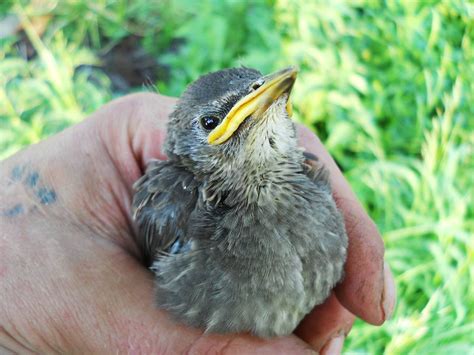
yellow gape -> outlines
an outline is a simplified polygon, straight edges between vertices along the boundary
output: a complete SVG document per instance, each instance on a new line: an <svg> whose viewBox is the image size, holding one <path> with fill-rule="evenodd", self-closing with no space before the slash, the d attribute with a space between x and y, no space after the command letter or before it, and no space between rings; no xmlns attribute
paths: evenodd
<svg viewBox="0 0 474 355"><path fill-rule="evenodd" d="M289 94L296 79L297 71L294 67L290 67L264 77L263 80L264 84L254 91L239 100L229 112L221 123L211 131L208 137L208 143L214 145L223 143L228 140L239 127L245 119L251 115L256 114L256 117L265 112L270 105L285 92ZM288 97L286 108L290 117L292 114L292 106Z"/></svg>

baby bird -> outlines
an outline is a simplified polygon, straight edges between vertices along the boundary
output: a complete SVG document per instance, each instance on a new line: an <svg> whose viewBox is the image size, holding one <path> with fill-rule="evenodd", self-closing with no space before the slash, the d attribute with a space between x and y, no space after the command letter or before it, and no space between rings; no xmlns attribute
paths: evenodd
<svg viewBox="0 0 474 355"><path fill-rule="evenodd" d="M186 89L170 117L165 148L169 161L151 161L144 176L134 184L133 216L137 226L137 242L146 261L156 276L156 304L171 314L175 319L208 332L226 333L248 332L261 338L291 334L304 316L327 298L335 285L342 278L348 243L342 217L333 200L326 170L317 162L309 163L311 156L298 147L295 125L291 119L290 93L298 71L290 67L265 77L257 70L242 67L218 71L201 77Z"/></svg>

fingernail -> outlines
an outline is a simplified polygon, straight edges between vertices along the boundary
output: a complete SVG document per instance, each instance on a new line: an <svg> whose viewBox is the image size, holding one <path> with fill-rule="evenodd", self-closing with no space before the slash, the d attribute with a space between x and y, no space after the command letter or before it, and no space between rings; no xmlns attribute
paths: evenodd
<svg viewBox="0 0 474 355"><path fill-rule="evenodd" d="M341 354L345 337L342 335L336 337L329 340L329 342L325 344L321 350L321 355L337 355Z"/></svg>
<svg viewBox="0 0 474 355"><path fill-rule="evenodd" d="M391 315L392 316L396 301L396 288L392 273L388 264L385 260L384 263L384 286L382 298L382 304L381 304L384 314L384 320L390 319Z"/></svg>

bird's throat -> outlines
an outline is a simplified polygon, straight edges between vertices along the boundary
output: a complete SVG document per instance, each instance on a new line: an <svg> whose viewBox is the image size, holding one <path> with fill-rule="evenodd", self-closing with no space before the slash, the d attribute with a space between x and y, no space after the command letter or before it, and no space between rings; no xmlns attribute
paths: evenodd
<svg viewBox="0 0 474 355"><path fill-rule="evenodd" d="M206 183L206 197L215 202L225 200L226 204L233 205L239 204L242 205L272 203L279 194L286 192L301 173L301 169L304 159L301 149L295 149L290 156L286 156L273 154L266 159L262 158L263 154L257 159L229 162L208 176Z"/></svg>

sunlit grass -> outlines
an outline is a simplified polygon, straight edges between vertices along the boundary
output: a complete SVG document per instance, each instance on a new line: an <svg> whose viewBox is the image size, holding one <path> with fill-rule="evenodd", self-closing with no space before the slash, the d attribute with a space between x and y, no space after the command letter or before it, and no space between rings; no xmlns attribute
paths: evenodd
<svg viewBox="0 0 474 355"><path fill-rule="evenodd" d="M321 1L283 0L254 2L246 1L174 1L150 2L145 0L50 1L40 10L25 2L6 8L17 15L37 55L29 61L15 44L17 36L0 39L0 158L7 157L22 147L35 142L78 121L113 97L109 79L95 66L100 63L98 54L108 50L126 35L142 35L142 45L168 69L168 77L157 81L158 90L166 94L178 95L187 83L205 72L231 66L246 65L268 72L286 65L299 65L300 73L293 95L296 118L313 128L322 138L383 233L387 258L395 275L398 291L398 304L392 319L379 329L358 321L345 347L346 352L401 354L471 354L474 348L474 75L474 6L464 1ZM35 31L34 18L45 13L51 16L46 32L40 37Z"/></svg>

